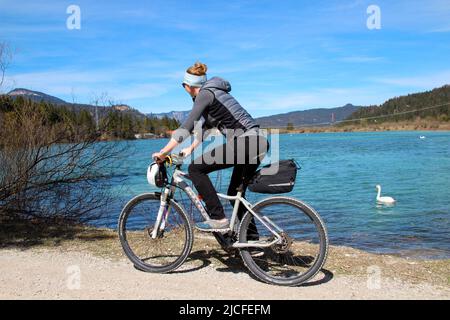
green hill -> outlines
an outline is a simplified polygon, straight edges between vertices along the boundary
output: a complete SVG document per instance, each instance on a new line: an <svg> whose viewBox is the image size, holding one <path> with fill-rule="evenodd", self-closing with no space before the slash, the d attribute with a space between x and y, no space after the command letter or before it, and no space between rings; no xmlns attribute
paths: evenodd
<svg viewBox="0 0 450 320"><path fill-rule="evenodd" d="M421 119L438 121L442 122L446 122L450 120L450 84L445 86L421 93L411 94L404 96L392 98L379 106L372 106L359 109L350 115L341 125L356 125L362 122L369 124L388 122L407 122Z"/></svg>

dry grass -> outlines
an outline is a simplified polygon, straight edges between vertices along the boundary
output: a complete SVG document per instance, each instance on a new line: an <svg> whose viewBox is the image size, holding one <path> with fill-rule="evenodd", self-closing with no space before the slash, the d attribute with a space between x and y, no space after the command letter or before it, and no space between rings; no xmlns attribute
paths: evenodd
<svg viewBox="0 0 450 320"><path fill-rule="evenodd" d="M326 267L336 274L367 275L369 268L378 267L382 275L387 277L399 279L413 283L419 283L424 282L436 285L450 287L450 259L440 260L415 260L389 255L383 255L373 254L347 247L336 247L332 246L330 250L330 255Z"/></svg>

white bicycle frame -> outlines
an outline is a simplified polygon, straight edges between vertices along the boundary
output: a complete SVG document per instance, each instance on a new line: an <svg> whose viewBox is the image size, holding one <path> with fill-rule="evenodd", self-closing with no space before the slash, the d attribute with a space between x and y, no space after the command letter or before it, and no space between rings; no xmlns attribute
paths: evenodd
<svg viewBox="0 0 450 320"><path fill-rule="evenodd" d="M163 231L166 225L166 221L170 211L170 205L168 205L168 199L170 194L173 194L177 186L183 189L193 203L200 212L205 221L211 220L206 210L196 194L183 178L187 174L176 168L172 177L173 182L171 186L166 187L161 195L161 202L153 230L151 235L153 239L157 239L158 231ZM235 201L234 203L233 212L230 221L230 230L233 230L238 219L237 217L240 204L242 203L249 212L258 220L276 237L272 242L249 241L244 243L235 242L232 246L236 248L257 247L262 248L269 247L275 244L282 242L282 236L279 234L284 231L266 216L262 216L253 210L253 205L244 198L239 190L235 196L229 196L224 194L218 193L218 197L226 200Z"/></svg>

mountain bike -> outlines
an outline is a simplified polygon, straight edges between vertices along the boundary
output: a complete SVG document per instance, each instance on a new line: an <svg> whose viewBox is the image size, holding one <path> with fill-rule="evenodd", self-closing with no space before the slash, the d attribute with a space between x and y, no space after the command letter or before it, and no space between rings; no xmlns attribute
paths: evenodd
<svg viewBox="0 0 450 320"><path fill-rule="evenodd" d="M325 263L328 251L328 239L326 227L318 213L309 205L297 199L281 196L267 198L253 205L242 196L246 181L243 181L237 190L237 194L233 196L218 193L219 198L234 202L233 210L228 231L221 233L213 233L216 239L227 252L234 250L238 251L246 267L258 279L266 283L287 286L297 286L313 278L321 269ZM183 192L198 210L204 220L210 219L201 199L188 184L189 175L181 170L183 163L182 156L170 155L166 161L167 171L173 172L160 192L142 194L129 201L123 209L119 218L118 227L120 241L126 255L139 270L155 273L166 273L176 270L186 261L193 247L194 237L193 221L181 204L175 197L177 189ZM244 205L247 211L239 222L238 216L239 205ZM256 227L258 237L253 236Z"/></svg>

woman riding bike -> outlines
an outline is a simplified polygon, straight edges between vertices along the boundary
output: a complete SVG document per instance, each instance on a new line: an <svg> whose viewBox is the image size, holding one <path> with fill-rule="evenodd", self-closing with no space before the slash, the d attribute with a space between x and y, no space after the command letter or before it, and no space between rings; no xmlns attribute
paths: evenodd
<svg viewBox="0 0 450 320"><path fill-rule="evenodd" d="M170 141L160 152L155 153L151 156L162 161L180 144L194 132L195 138L192 144L181 152L188 157L202 142L204 136L203 131L215 128L219 129L226 139L226 143L213 149L196 159L189 165L188 172L193 183L204 202L211 220L196 224L196 228L205 232L225 232L229 230L229 222L225 215L224 210L208 174L212 172L228 168L234 167L227 195L235 196L239 186L244 185L243 195L245 193L246 183L254 174L269 148L268 141L260 130L259 126L251 116L230 93L231 87L230 82L218 77L207 79L207 66L199 61L186 70L182 86L195 102L187 120L174 132ZM254 221L249 227L248 240L258 240L258 234ZM241 205L237 215L241 219L245 212L245 207Z"/></svg>
<svg viewBox="0 0 450 320"><path fill-rule="evenodd" d="M314 277L321 269L325 262L328 250L328 239L325 226L319 215L312 207L298 199L278 195L293 190L298 167L294 160L279 161L263 168L255 175L258 167L268 150L268 141L253 118L248 113L230 94L231 88L229 82L217 77L208 80L206 74L207 68L205 64L197 63L185 72L183 86L194 100L194 106L187 120L174 133L170 141L160 152L152 154L158 164L167 163L167 167L152 164L148 170L149 184L162 188L160 192L144 193L133 198L125 206L120 215L118 224L119 236L124 252L139 270L158 273L166 273L177 269L185 262L191 252L194 240L192 221L182 205L175 197L178 190L181 195L186 194L205 222L195 224L200 231L211 232L224 250L229 253L239 253L245 265L255 277L267 283L289 286L296 286ZM218 128L225 137L225 143L195 159L188 167L189 175L180 170L184 159L169 153L193 133L195 138L190 146L182 151L187 157L202 143L204 129ZM232 167L233 171L227 195L217 194L208 176L211 172ZM252 191L277 195L269 197L252 204L244 199L244 193L249 181ZM233 211L229 222L219 199L227 199L233 202ZM187 184L186 180L192 180L198 194ZM165 172L167 168L172 169L170 180ZM197 199L203 198L205 206Z"/></svg>

